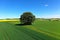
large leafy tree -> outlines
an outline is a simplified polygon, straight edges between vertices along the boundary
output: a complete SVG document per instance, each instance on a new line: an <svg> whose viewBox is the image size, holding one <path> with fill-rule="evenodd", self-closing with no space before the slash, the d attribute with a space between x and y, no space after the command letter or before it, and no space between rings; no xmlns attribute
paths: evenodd
<svg viewBox="0 0 60 40"><path fill-rule="evenodd" d="M20 20L21 24L30 24L28 25L32 24L33 21L34 23L35 17L31 12L24 12L21 16Z"/></svg>

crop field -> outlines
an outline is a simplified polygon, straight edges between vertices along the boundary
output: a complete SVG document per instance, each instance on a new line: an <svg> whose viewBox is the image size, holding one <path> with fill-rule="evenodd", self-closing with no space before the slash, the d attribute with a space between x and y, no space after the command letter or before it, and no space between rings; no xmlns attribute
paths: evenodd
<svg viewBox="0 0 60 40"><path fill-rule="evenodd" d="M17 21L6 21L8 20L4 21L0 20L0 40L60 40L60 21L45 21L35 20L34 24L33 22L32 25L17 25L15 24L20 24L20 22L16 20Z"/></svg>

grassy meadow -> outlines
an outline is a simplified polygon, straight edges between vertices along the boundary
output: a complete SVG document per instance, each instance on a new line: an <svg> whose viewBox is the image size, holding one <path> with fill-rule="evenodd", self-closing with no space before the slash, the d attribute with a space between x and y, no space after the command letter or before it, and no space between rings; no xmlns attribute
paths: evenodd
<svg viewBox="0 0 60 40"><path fill-rule="evenodd" d="M31 24L33 25L17 25L15 24L20 24L19 20L0 20L0 40L60 40L60 21L50 21L48 20L42 21L38 19L36 19L34 23Z"/></svg>

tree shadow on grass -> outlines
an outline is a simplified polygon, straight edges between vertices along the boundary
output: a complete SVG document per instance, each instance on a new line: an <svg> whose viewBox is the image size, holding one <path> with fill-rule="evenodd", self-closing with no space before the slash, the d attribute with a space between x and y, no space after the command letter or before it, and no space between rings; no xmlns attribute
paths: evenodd
<svg viewBox="0 0 60 40"><path fill-rule="evenodd" d="M17 26L22 26L29 25L33 25L31 24L14 24Z"/></svg>

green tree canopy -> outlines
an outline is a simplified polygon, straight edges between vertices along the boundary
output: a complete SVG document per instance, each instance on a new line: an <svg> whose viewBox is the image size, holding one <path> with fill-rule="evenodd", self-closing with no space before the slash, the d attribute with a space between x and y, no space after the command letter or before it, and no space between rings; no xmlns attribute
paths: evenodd
<svg viewBox="0 0 60 40"><path fill-rule="evenodd" d="M30 12L25 12L21 15L20 22L23 24L33 24L31 23L35 20L35 16Z"/></svg>

